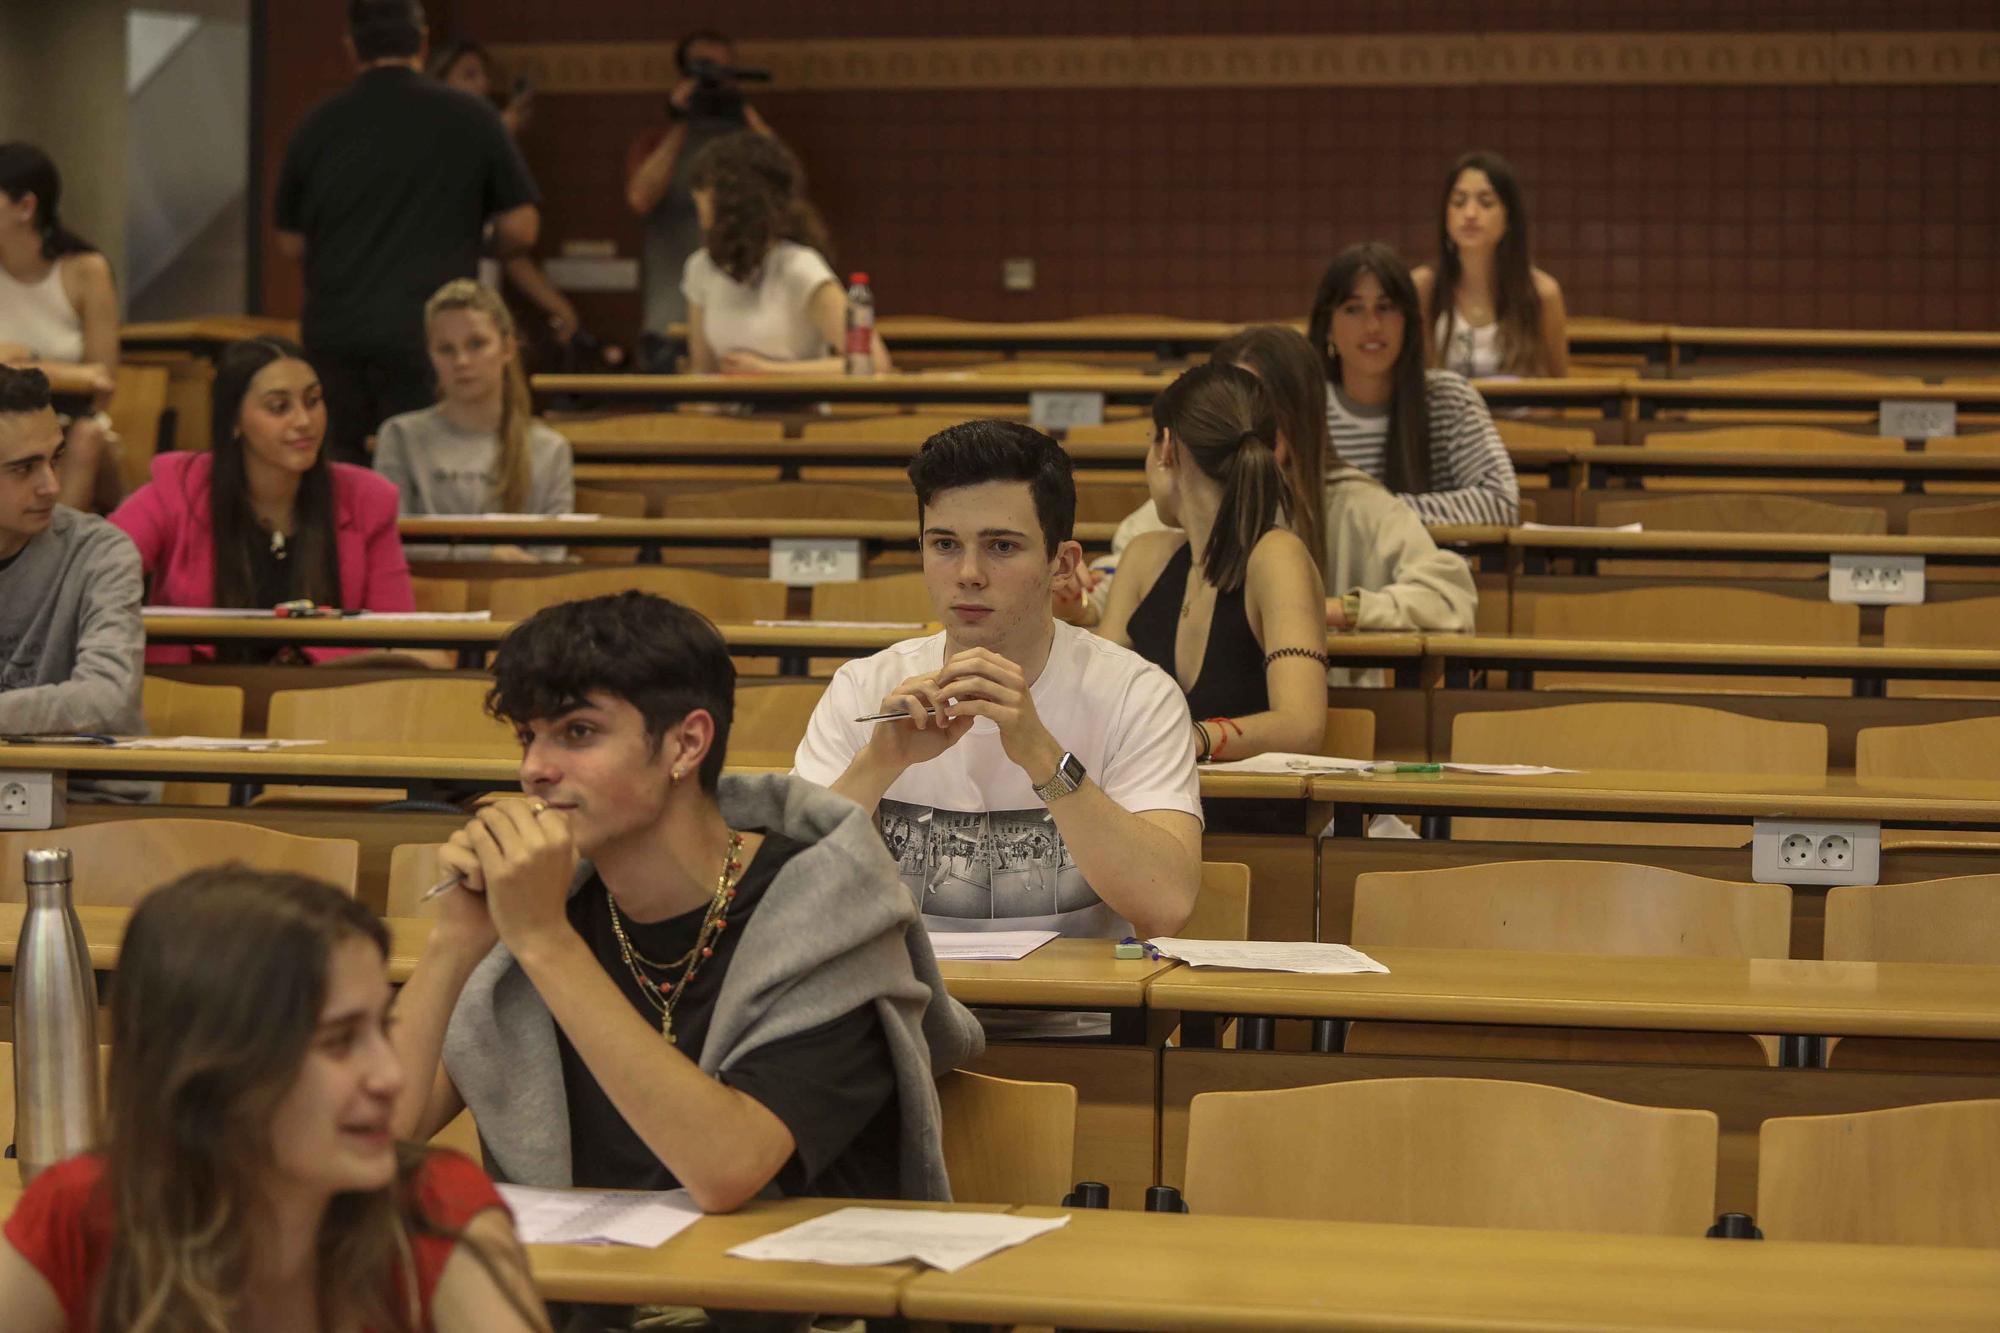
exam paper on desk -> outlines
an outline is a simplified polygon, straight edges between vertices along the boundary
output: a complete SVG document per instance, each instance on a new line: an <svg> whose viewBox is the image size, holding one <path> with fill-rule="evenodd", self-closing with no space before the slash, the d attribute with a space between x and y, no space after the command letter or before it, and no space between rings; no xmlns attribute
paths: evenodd
<svg viewBox="0 0 2000 1333"><path fill-rule="evenodd" d="M819 1263L852 1266L880 1265L914 1260L945 1272L957 1272L978 1260L1066 1225L1069 1217L1031 1218L1001 1214L847 1207L736 1246L727 1254L744 1259Z"/></svg>
<svg viewBox="0 0 2000 1333"><path fill-rule="evenodd" d="M1191 966L1317 974L1387 973L1390 969L1363 953L1341 944L1289 941L1223 941L1160 937L1147 942L1164 956L1177 958Z"/></svg>
<svg viewBox="0 0 2000 1333"><path fill-rule="evenodd" d="M929 932L929 938L935 958L940 961L1018 961L1059 936L1055 931L1029 930L1024 931L974 932Z"/></svg>
<svg viewBox="0 0 2000 1333"><path fill-rule="evenodd" d="M226 751L246 751L259 752L325 744L319 739L240 738L191 736L145 737L117 741L113 748L135 750Z"/></svg>
<svg viewBox="0 0 2000 1333"><path fill-rule="evenodd" d="M513 1214L517 1235L526 1244L622 1245L648 1248L657 1247L704 1216L686 1190L646 1192L558 1189L499 1184L495 1186Z"/></svg>

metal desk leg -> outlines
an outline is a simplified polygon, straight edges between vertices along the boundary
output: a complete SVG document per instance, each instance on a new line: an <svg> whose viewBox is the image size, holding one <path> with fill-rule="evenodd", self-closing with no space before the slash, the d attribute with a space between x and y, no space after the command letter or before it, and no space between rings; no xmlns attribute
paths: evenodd
<svg viewBox="0 0 2000 1333"><path fill-rule="evenodd" d="M1238 1050L1270 1051L1275 1047L1275 1019L1269 1016L1255 1016L1246 1015L1237 1017L1238 1033Z"/></svg>
<svg viewBox="0 0 2000 1333"><path fill-rule="evenodd" d="M1344 1050L1344 1044L1348 1025L1346 1021L1335 1019L1315 1019L1312 1028L1312 1049L1318 1053L1338 1053Z"/></svg>

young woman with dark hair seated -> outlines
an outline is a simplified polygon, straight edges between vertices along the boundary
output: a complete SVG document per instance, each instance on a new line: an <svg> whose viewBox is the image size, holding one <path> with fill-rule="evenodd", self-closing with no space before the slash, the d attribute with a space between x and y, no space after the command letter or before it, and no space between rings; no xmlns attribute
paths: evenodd
<svg viewBox="0 0 2000 1333"><path fill-rule="evenodd" d="M298 346L277 337L235 342L221 356L213 391L213 439L210 451L162 453L152 461L152 478L110 516L136 543L146 574L151 605L268 608L297 598L356 611L399 612L415 608L409 570L397 529L398 497L395 485L363 467L330 462L322 449L328 420L317 374ZM174 663L217 656L215 648L149 647L148 662ZM344 655L347 650L305 649L303 655L314 662Z"/></svg>
<svg viewBox="0 0 2000 1333"><path fill-rule="evenodd" d="M1155 438L1145 461L1148 486L1161 521L1174 526L1140 536L1124 550L1098 633L1167 670L1187 693L1201 759L1246 757L1267 751L1310 752L1317 748L1325 725L1326 693L1322 584L1312 553L1287 524L1294 502L1276 451L1278 422L1255 375L1231 365L1210 363L1184 372L1154 403Z"/></svg>
<svg viewBox="0 0 2000 1333"><path fill-rule="evenodd" d="M1553 277L1532 265L1527 208L1511 166L1499 154L1476 150L1457 159L1448 175L1440 210L1437 265L1418 267L1412 275L1430 331L1432 364L1468 377L1495 376L1560 377L1568 372L1566 313L1561 287Z"/></svg>
<svg viewBox="0 0 2000 1333"><path fill-rule="evenodd" d="M745 129L714 140L702 148L690 168L691 191L705 238L705 248L688 259L681 284L687 301L691 367L695 372L837 374L844 369L847 305L845 290L824 255L828 245L824 224L804 195L804 174L796 158L777 139ZM877 371L893 368L878 334L872 343Z"/></svg>
<svg viewBox="0 0 2000 1333"><path fill-rule="evenodd" d="M1483 398L1465 378L1448 370L1427 370L1421 306L1407 266L1392 248L1373 241L1347 248L1331 262L1318 287L1309 322L1308 339L1325 356L1326 412L1331 445L1343 460L1382 482L1430 524L1515 524L1519 515L1519 489L1511 461Z"/></svg>
<svg viewBox="0 0 2000 1333"><path fill-rule="evenodd" d="M389 1127L406 1078L393 1043L386 928L351 896L317 880L230 866L194 872L146 897L126 929L112 995L112 1036L102 1148L37 1174L7 1220L0 1252L0 1305L9 1333L85 1333L89 1330L319 1329L355 1333L546 1333L547 1323L505 1205L480 1166L454 1152L395 1142Z"/></svg>

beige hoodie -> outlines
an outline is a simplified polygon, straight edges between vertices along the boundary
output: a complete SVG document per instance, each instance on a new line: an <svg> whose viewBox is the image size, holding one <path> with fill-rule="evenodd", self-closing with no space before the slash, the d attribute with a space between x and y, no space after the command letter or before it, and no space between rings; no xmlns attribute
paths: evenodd
<svg viewBox="0 0 2000 1333"><path fill-rule="evenodd" d="M1372 631L1470 632L1474 626L1477 595L1470 569L1459 555L1438 548L1414 510L1360 470L1342 464L1328 473L1325 484L1326 559L1322 572L1328 596L1358 593L1360 612L1355 629ZM1115 558L1137 535L1166 528L1150 501L1121 522L1111 543ZM1108 581L1093 592L1094 597L1108 596Z"/></svg>

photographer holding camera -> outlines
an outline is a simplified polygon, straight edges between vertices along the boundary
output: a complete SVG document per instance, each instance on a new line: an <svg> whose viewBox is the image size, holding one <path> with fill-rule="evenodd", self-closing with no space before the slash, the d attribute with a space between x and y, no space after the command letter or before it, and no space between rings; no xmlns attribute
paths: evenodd
<svg viewBox="0 0 2000 1333"><path fill-rule="evenodd" d="M709 29L684 35L676 48L676 63L683 76L667 98L668 125L647 131L634 144L628 160L627 201L633 212L645 219L643 346L665 338L670 325L686 322L687 305L680 288L687 259L704 247L703 231L690 188L690 168L699 150L710 141L744 129L775 138L769 126L743 96L741 83L765 81L767 73L736 68L734 43L727 37Z"/></svg>

